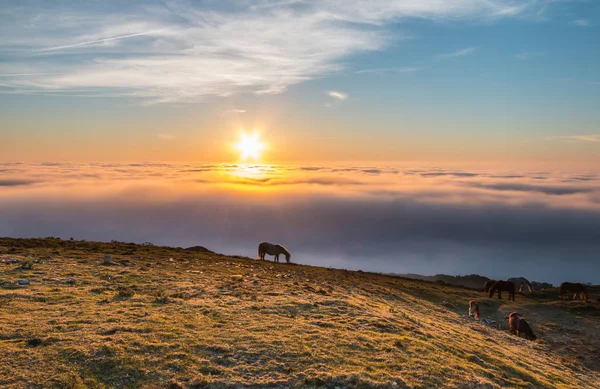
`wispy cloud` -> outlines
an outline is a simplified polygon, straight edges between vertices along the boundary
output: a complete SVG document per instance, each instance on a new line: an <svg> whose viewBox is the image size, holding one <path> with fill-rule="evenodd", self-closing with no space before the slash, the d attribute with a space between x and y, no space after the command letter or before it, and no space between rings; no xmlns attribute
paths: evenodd
<svg viewBox="0 0 600 389"><path fill-rule="evenodd" d="M436 60L443 60L448 59L465 56L470 55L474 53L478 50L478 47L469 47L467 48L462 49L455 51L441 54L435 57Z"/></svg>
<svg viewBox="0 0 600 389"><path fill-rule="evenodd" d="M343 59L361 52L381 50L402 36L389 30L389 25L409 19L463 20L504 18L533 12L538 2L530 1L516 3L512 0L400 1L375 0L367 2L355 0L327 0L302 2L265 0L253 2L234 2L225 6L218 2L171 2L168 7L106 1L101 11L83 2L68 7L39 3L35 6L22 5L2 8L11 17L0 24L0 57L11 60L0 64L0 73L24 73L29 75L8 77L2 86L4 92L36 91L70 92L83 89L141 99L147 102L195 102L207 96L227 96L243 93L280 93L292 85L342 69ZM471 54L477 49L473 47L441 55L439 60ZM393 71L416 71L408 68Z"/></svg>
<svg viewBox="0 0 600 389"><path fill-rule="evenodd" d="M158 134L157 137L162 140L174 140L176 137L172 134L164 133L160 133L162 134Z"/></svg>
<svg viewBox="0 0 600 389"><path fill-rule="evenodd" d="M365 69L359 70L354 73L358 74L374 74L397 73L410 73L418 71L422 69L421 67L395 67L391 68L383 68Z"/></svg>
<svg viewBox="0 0 600 389"><path fill-rule="evenodd" d="M328 94L329 96L339 100L346 100L348 97L349 96L345 93L338 91L329 91Z"/></svg>
<svg viewBox="0 0 600 389"><path fill-rule="evenodd" d="M592 26L592 24L590 20L586 19L577 19L573 21L573 25L580 27L588 27Z"/></svg>
<svg viewBox="0 0 600 389"><path fill-rule="evenodd" d="M59 73L14 73L12 74L0 74L0 77L18 77L33 76L52 75L57 74L61 74Z"/></svg>
<svg viewBox="0 0 600 389"><path fill-rule="evenodd" d="M42 52L54 51L58 50L75 48L85 46L100 44L117 40L136 37L153 34L160 32L161 31L146 31L148 32L143 32L125 35L113 37L111 37L95 40L66 45L50 47L45 48L37 51Z"/></svg>
<svg viewBox="0 0 600 389"><path fill-rule="evenodd" d="M247 110L243 109L233 109L229 111L232 113L238 114L242 114L247 112Z"/></svg>
<svg viewBox="0 0 600 389"><path fill-rule="evenodd" d="M600 142L600 134L594 134L590 135L581 135L559 136L550 136L545 138L545 140L550 141L562 141L571 143L576 142Z"/></svg>

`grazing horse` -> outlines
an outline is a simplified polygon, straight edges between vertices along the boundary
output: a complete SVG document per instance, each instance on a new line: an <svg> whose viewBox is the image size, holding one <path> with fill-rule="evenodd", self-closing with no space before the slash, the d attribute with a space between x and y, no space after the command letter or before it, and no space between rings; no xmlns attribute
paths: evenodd
<svg viewBox="0 0 600 389"><path fill-rule="evenodd" d="M470 318L472 316L476 319L474 320L479 320L479 305L476 301L472 300L469 303L469 314Z"/></svg>
<svg viewBox="0 0 600 389"><path fill-rule="evenodd" d="M520 337L521 333L525 335L526 339L533 340L537 339L531 328L527 322L524 317L522 317L518 312L514 312L509 315L509 322L510 332Z"/></svg>
<svg viewBox="0 0 600 389"><path fill-rule="evenodd" d="M528 288L529 292L533 292L533 287L529 280L524 277L512 277L514 278L509 278L505 281L508 281L513 282L515 286L519 285L520 286L518 292L523 292L523 290L525 286Z"/></svg>
<svg viewBox="0 0 600 389"><path fill-rule="evenodd" d="M489 293L490 288L498 281L495 280L488 280L485 284L485 293Z"/></svg>
<svg viewBox="0 0 600 389"><path fill-rule="evenodd" d="M501 299L501 291L505 291L509 292L509 296L508 300L511 301L509 300L515 301L515 287L513 283L509 281L505 281L499 280L501 281L498 281L490 288L489 293L489 297L490 299L497 290L498 294L498 299Z"/></svg>
<svg viewBox="0 0 600 389"><path fill-rule="evenodd" d="M563 282L560 286L560 297L565 298L568 291L574 292L573 299L576 299L578 293L581 300L588 300L587 291L584 285L580 283Z"/></svg>
<svg viewBox="0 0 600 389"><path fill-rule="evenodd" d="M286 263L290 263L291 254L285 247L279 244L273 244L266 242L261 242L258 247L258 256L260 260L265 260L265 255L270 255L274 256L274 262L279 262L279 255L284 254L286 258Z"/></svg>

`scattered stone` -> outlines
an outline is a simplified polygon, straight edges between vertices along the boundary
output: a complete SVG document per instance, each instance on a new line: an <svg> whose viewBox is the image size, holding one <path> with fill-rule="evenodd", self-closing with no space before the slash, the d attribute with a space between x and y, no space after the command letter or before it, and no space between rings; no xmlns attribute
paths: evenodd
<svg viewBox="0 0 600 389"><path fill-rule="evenodd" d="M112 264L111 260L111 256L108 254L107 253L104 257L104 264L106 265L110 265Z"/></svg>
<svg viewBox="0 0 600 389"><path fill-rule="evenodd" d="M26 280L18 280L17 283L19 285L30 285L30 281Z"/></svg>
<svg viewBox="0 0 600 389"><path fill-rule="evenodd" d="M74 279L71 278L67 279L66 279L62 282L68 285L75 285L76 283L76 281Z"/></svg>

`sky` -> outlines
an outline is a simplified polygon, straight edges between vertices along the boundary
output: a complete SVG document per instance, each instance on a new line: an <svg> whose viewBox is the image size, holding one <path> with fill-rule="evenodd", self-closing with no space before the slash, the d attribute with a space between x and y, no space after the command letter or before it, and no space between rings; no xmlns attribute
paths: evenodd
<svg viewBox="0 0 600 389"><path fill-rule="evenodd" d="M255 257L258 241L281 243L291 250L293 262L383 272L433 274L480 274L495 278L522 276L557 284L565 280L600 283L600 75L600 2L593 0L401 0L125 1L3 1L0 8L0 236L132 241L184 247L198 245L223 253Z"/></svg>
<svg viewBox="0 0 600 389"><path fill-rule="evenodd" d="M500 167L510 162L520 166L597 167L600 160L600 92L598 35L600 20L600 4L592 0L508 0L296 1L128 1L4 1L0 12L0 159L6 161L125 161L234 162L239 154L229 145L243 132L259 132L270 147L262 155L263 162L285 163L367 161L480 164Z"/></svg>

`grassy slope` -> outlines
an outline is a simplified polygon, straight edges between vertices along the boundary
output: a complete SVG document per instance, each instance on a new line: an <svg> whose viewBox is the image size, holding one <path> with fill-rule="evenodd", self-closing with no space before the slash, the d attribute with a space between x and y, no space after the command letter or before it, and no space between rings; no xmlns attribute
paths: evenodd
<svg viewBox="0 0 600 389"><path fill-rule="evenodd" d="M173 387L359 387L422 388L437 387L484 388L507 387L598 387L600 382L600 304L558 300L554 294L517 297L516 303L486 299L482 292L412 280L372 274L227 257L208 252L113 243L66 242L52 239L36 240L0 239L0 259L33 260L33 269L21 269L21 263L0 263L0 281L31 280L30 287L0 287L0 387L16 388L57 387L135 387L164 388L170 380ZM516 310L527 316L540 341L530 342L507 333L505 315ZM480 300L483 317L497 319L504 329L492 328L464 317L469 299ZM107 266L100 264L106 251L121 265Z"/></svg>

